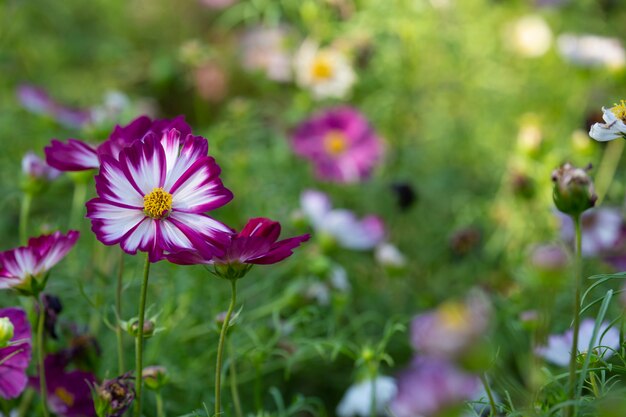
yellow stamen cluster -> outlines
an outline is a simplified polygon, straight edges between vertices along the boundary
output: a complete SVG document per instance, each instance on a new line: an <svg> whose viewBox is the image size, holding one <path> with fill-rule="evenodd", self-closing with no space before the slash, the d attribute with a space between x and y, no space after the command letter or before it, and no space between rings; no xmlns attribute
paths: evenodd
<svg viewBox="0 0 626 417"><path fill-rule="evenodd" d="M338 131L331 131L325 135L323 139L324 148L330 155L337 156L345 152L347 148L347 138L342 132Z"/></svg>
<svg viewBox="0 0 626 417"><path fill-rule="evenodd" d="M626 121L626 102L625 100L621 100L620 104L616 104L610 109L611 111L617 118L623 120L621 121Z"/></svg>
<svg viewBox="0 0 626 417"><path fill-rule="evenodd" d="M322 55L317 55L314 60L311 67L311 75L314 80L327 80L333 76L333 68L332 64L328 58Z"/></svg>
<svg viewBox="0 0 626 417"><path fill-rule="evenodd" d="M65 404L70 407L74 405L75 400L74 395L73 395L64 388L62 387L58 387L55 391L55 395Z"/></svg>
<svg viewBox="0 0 626 417"><path fill-rule="evenodd" d="M457 302L446 302L439 307L437 311L438 318L440 319L443 326L452 330L463 329L467 324L467 318L468 312L466 306Z"/></svg>
<svg viewBox="0 0 626 417"><path fill-rule="evenodd" d="M160 188L155 188L148 194L144 198L144 213L148 216L155 219L161 219L167 217L172 208L172 195L159 187Z"/></svg>

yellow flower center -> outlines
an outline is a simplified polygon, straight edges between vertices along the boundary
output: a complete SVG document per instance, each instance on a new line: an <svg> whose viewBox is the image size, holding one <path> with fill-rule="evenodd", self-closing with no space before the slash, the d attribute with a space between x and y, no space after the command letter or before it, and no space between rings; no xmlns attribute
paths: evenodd
<svg viewBox="0 0 626 417"><path fill-rule="evenodd" d="M328 58L322 55L315 56L315 58L311 67L311 73L312 77L316 80L327 80L332 77L333 73L333 68L332 64Z"/></svg>
<svg viewBox="0 0 626 417"><path fill-rule="evenodd" d="M467 324L467 308L463 304L456 302L446 302L439 307L437 311L438 318L440 319L443 326L451 330L456 330L463 329Z"/></svg>
<svg viewBox="0 0 626 417"><path fill-rule="evenodd" d="M155 219L161 219L167 217L172 208L172 195L160 188L155 188L148 194L144 198L144 213L148 216Z"/></svg>
<svg viewBox="0 0 626 417"><path fill-rule="evenodd" d="M611 111L615 116L623 121L626 121L626 104L625 100L621 100L620 104L616 104L610 109Z"/></svg>
<svg viewBox="0 0 626 417"><path fill-rule="evenodd" d="M75 400L74 395L73 395L64 388L62 387L58 387L55 391L55 395L65 404L70 407L73 406Z"/></svg>
<svg viewBox="0 0 626 417"><path fill-rule="evenodd" d="M347 148L347 139L345 135L340 131L331 131L323 137L324 148L329 154L333 156L337 156L345 152Z"/></svg>

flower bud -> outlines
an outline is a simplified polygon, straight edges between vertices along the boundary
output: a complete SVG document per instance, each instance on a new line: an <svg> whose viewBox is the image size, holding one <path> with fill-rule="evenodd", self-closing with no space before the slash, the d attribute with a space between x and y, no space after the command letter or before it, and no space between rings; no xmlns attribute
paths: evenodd
<svg viewBox="0 0 626 417"><path fill-rule="evenodd" d="M0 348L6 347L14 335L14 327L12 323L8 317L0 317Z"/></svg>
<svg viewBox="0 0 626 417"><path fill-rule="evenodd" d="M151 366L143 369L142 376L144 382L147 388L156 391L160 390L167 382L169 378L166 368L161 366Z"/></svg>
<svg viewBox="0 0 626 417"><path fill-rule="evenodd" d="M104 381L102 385L95 387L94 404L98 417L118 417L122 416L132 403L135 397L134 385L129 372L117 378Z"/></svg>
<svg viewBox="0 0 626 417"><path fill-rule="evenodd" d="M213 270L214 274L222 278L230 280L236 280L244 277L251 268L252 264L241 263L237 262L230 263L215 263Z"/></svg>
<svg viewBox="0 0 626 417"><path fill-rule="evenodd" d="M554 170L552 174L552 179L554 183L553 195L553 199L556 206L560 211L571 216L578 216L588 209L594 206L597 199L592 181L587 172L591 168L591 164L585 169L573 167L569 162Z"/></svg>

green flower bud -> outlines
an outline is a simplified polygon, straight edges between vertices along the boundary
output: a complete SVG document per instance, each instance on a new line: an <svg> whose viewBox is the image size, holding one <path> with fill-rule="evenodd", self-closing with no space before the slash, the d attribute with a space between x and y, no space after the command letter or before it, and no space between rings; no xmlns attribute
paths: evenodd
<svg viewBox="0 0 626 417"><path fill-rule="evenodd" d="M12 323L8 317L0 317L0 348L6 347L14 335L14 327Z"/></svg>
<svg viewBox="0 0 626 417"><path fill-rule="evenodd" d="M567 163L553 171L552 175L552 179L554 183L553 195L553 199L556 206L560 211L571 216L578 216L588 209L594 206L597 199L592 181L587 172L591 168L591 164L585 169L573 167L571 164Z"/></svg>
<svg viewBox="0 0 626 417"><path fill-rule="evenodd" d="M166 368L161 366L151 366L143 369L142 377L147 388L152 390L157 391L163 387L167 382L169 378L168 377Z"/></svg>
<svg viewBox="0 0 626 417"><path fill-rule="evenodd" d="M215 263L213 270L214 274L222 278L230 280L236 280L244 277L251 268L253 264L248 264L242 263L235 262L231 263Z"/></svg>

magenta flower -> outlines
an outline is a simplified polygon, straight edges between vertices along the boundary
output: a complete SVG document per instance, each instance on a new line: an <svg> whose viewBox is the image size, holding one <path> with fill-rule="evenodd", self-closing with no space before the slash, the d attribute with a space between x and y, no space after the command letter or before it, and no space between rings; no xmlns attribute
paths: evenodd
<svg viewBox="0 0 626 417"><path fill-rule="evenodd" d="M95 417L96 413L92 396L91 387L96 385L96 378L92 373L79 370L67 371L68 361L66 355L62 354L56 354L48 355L44 361L46 380L47 399L50 410L55 414L62 417ZM34 377L29 380L31 386L36 389L39 389L39 377Z"/></svg>
<svg viewBox="0 0 626 417"><path fill-rule="evenodd" d="M43 235L37 238L31 238L26 246L6 251L0 253L0 289L12 288L28 294L41 291L45 285L48 271L62 259L71 249L75 244L79 236L79 231L70 230L65 236L58 231L50 235Z"/></svg>
<svg viewBox="0 0 626 417"><path fill-rule="evenodd" d="M391 404L391 410L394 416L401 417L427 417L436 416L447 410L452 410L474 397L480 386L480 381L476 376L466 373L458 369L453 365L439 358L417 357L405 371L398 375L397 380L398 392Z"/></svg>
<svg viewBox="0 0 626 417"><path fill-rule="evenodd" d="M298 236L278 241L281 230L280 223L264 218L254 218L249 220L240 233L233 235L223 254L218 256L206 257L197 251L185 251L171 254L167 257L171 262L184 265L197 264L209 264L221 266L246 273L251 265L256 264L264 265L277 263L292 255L295 248L310 238L308 234Z"/></svg>
<svg viewBox="0 0 626 417"><path fill-rule="evenodd" d="M336 241L338 245L344 248L356 250L371 250L384 240L385 234L385 226L379 217L371 215L358 219L353 212L343 209L333 209L330 200L327 195L321 192L312 190L305 190L301 196L301 208L313 227L319 234L329 236Z"/></svg>
<svg viewBox="0 0 626 417"><path fill-rule="evenodd" d="M92 222L92 229L100 241L107 245L120 244L123 250L134 255L138 250L148 252L151 263L161 260L164 253L185 250L197 250L205 256L210 257L223 254L222 247L229 243L230 228L202 213L223 206L233 198L232 193L224 187L219 177L220 169L213 158L207 156L208 144L205 138L188 134L184 138L177 129L172 129L159 138L151 132L120 152L119 161L110 155L101 155L100 173L95 178L98 197L87 202L87 216Z"/></svg>
<svg viewBox="0 0 626 417"><path fill-rule="evenodd" d="M100 168L100 157L107 155L117 159L121 150L151 133L159 137L173 129L177 129L183 138L192 133L191 129L184 120L184 116L179 116L171 120L167 119L153 120L146 116L141 116L126 126L116 126L109 138L104 142L97 146L75 139L70 139L65 143L54 139L45 149L46 159L49 165L61 171L79 171Z"/></svg>
<svg viewBox="0 0 626 417"><path fill-rule="evenodd" d="M350 107L338 107L329 109L312 117L298 126L292 136L292 145L296 154L312 161L315 166L317 176L321 179L343 183L353 183L368 178L372 171L382 158L383 150L383 145L381 140L376 134L364 115Z"/></svg>
<svg viewBox="0 0 626 417"><path fill-rule="evenodd" d="M5 308L0 310L0 398L9 399L15 398L20 395L25 388L28 380L26 373L31 357L31 348L32 342L31 329L25 312L19 308Z"/></svg>
<svg viewBox="0 0 626 417"><path fill-rule="evenodd" d="M36 180L51 181L57 178L61 173L60 171L50 166L41 158L31 151L28 151L22 159L22 172L28 177Z"/></svg>
<svg viewBox="0 0 626 417"><path fill-rule="evenodd" d="M32 112L38 114L47 115L63 125L72 128L82 128L91 121L91 113L87 111L70 108L57 102L43 89L30 85L20 85L17 90L17 97L23 107Z"/></svg>

